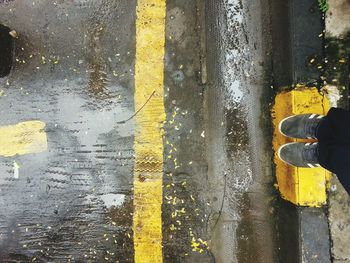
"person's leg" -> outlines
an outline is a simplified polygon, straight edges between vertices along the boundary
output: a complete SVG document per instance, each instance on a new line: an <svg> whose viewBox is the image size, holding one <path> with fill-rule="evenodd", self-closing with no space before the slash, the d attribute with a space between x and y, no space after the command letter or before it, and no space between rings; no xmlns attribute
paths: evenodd
<svg viewBox="0 0 350 263"><path fill-rule="evenodd" d="M350 143L350 112L346 110L338 108L331 108L327 115L321 121L317 130L316 136L319 141L332 142L346 143Z"/></svg>
<svg viewBox="0 0 350 263"><path fill-rule="evenodd" d="M342 143L333 143L319 142L319 161L320 165L333 173L335 173L342 184L348 193L350 193L350 144Z"/></svg>
<svg viewBox="0 0 350 263"><path fill-rule="evenodd" d="M10 35L10 28L7 27L0 24L0 78L4 77L10 73L12 65L13 53L13 39Z"/></svg>
<svg viewBox="0 0 350 263"><path fill-rule="evenodd" d="M317 131L317 139L319 140L318 147L318 157L320 165L333 173L335 173L346 190L350 193L350 112L343 109L336 108L332 108L322 120Z"/></svg>

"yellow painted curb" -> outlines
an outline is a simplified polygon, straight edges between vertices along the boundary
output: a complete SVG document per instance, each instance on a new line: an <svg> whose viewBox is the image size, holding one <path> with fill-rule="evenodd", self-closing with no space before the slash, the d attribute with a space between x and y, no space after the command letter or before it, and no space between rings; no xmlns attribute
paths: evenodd
<svg viewBox="0 0 350 263"><path fill-rule="evenodd" d="M312 113L325 115L330 108L329 100L324 96L318 92L317 88L306 88L302 87L288 92L283 92L277 95L275 99L275 104L272 111L272 115L274 127L273 146L275 153L274 159L276 166L276 172L278 188L283 198L297 205L315 207L319 207L326 204L327 196L327 187L331 173L322 168L297 168L286 164L279 159L276 154L279 147L286 143L294 142L311 141L309 140L300 140L288 138L282 135L278 129L278 125L281 120L291 115Z"/></svg>
<svg viewBox="0 0 350 263"><path fill-rule="evenodd" d="M165 43L165 28L166 0L137 0L136 41L135 84L135 110L138 110L135 119L136 126L134 147L135 151L134 184L134 212L133 221L134 241L135 263L159 263L163 261L162 252L162 207L163 193L162 189L163 171L163 125L166 119L164 105L164 65Z"/></svg>
<svg viewBox="0 0 350 263"><path fill-rule="evenodd" d="M9 157L17 155L21 155L33 153L37 153L47 150L47 137L45 131L45 123L38 121L25 121L27 122L22 122L15 125L11 125L0 127L0 156Z"/></svg>

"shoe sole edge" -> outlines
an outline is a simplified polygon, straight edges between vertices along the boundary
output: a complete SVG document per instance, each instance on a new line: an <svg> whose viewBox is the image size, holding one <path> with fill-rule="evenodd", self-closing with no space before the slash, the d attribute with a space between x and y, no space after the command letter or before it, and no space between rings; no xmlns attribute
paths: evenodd
<svg viewBox="0 0 350 263"><path fill-rule="evenodd" d="M277 157L283 162L294 167L298 167L296 166L295 166L292 164L286 161L281 158L281 150L285 147L289 145L299 143L297 142L290 142L292 143L288 143L281 145L283 146L280 146L277 152Z"/></svg>
<svg viewBox="0 0 350 263"><path fill-rule="evenodd" d="M300 168L309 168L309 169L321 167L320 164L311 164L307 163L306 165L308 166L296 166L286 161L281 158L281 150L285 147L289 145L296 144L305 144L303 145L312 144L317 144L317 142L311 143L310 143L292 142L291 143L287 143L280 146L277 152L277 157L283 162L293 167Z"/></svg>
<svg viewBox="0 0 350 263"><path fill-rule="evenodd" d="M283 119L279 122L278 129L281 134L286 137L291 138L295 138L290 136L289 136L282 132L281 127L283 122L297 115L291 115L293 116L289 116Z"/></svg>
<svg viewBox="0 0 350 263"><path fill-rule="evenodd" d="M286 137L294 139L294 138L297 139L315 139L317 138L309 137L293 137L286 134L282 132L282 131L281 127L283 122L293 117L298 116L296 115L293 115L289 116L283 119L279 122L278 129L281 134ZM316 120L317 119L321 119L326 116L319 114L312 114L309 116L315 115L315 117L317 116Z"/></svg>

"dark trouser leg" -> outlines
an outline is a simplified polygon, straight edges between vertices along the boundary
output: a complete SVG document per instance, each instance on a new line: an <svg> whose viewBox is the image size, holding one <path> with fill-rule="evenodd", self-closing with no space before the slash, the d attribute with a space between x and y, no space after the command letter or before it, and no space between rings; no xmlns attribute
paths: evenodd
<svg viewBox="0 0 350 263"><path fill-rule="evenodd" d="M319 141L319 162L323 167L337 175L340 181L348 192L350 192L350 112L342 109L332 108L327 115L322 121L317 132L317 137Z"/></svg>
<svg viewBox="0 0 350 263"><path fill-rule="evenodd" d="M10 30L11 29L7 27L0 24L0 77L4 77L9 74L12 66L13 52L13 39L9 34Z"/></svg>
<svg viewBox="0 0 350 263"><path fill-rule="evenodd" d="M350 112L346 110L338 108L331 108L327 115L321 123L317 133L317 137L319 141L334 141L344 143L350 143Z"/></svg>

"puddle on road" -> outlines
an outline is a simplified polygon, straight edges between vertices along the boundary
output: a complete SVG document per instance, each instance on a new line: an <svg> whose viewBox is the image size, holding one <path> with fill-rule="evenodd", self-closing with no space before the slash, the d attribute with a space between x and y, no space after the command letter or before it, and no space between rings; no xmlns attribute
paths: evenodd
<svg viewBox="0 0 350 263"><path fill-rule="evenodd" d="M109 209L108 214L108 215L111 220L113 225L122 226L126 226L130 227L132 226L133 214L133 202L131 198L126 198L125 202L120 206L114 206Z"/></svg>
<svg viewBox="0 0 350 263"><path fill-rule="evenodd" d="M103 200L104 204L107 208L111 208L114 207L116 208L120 206L124 203L125 197L125 195L121 194L106 194L99 197Z"/></svg>
<svg viewBox="0 0 350 263"><path fill-rule="evenodd" d="M133 121L118 126L117 122L129 118L133 113L133 99L132 95L133 79L132 70L134 55L132 48L135 44L132 35L134 19L134 0L116 1L111 0L93 1L63 1L50 2L40 0L32 2L13 1L10 5L0 5L1 19L19 32L19 38L17 42L16 66L8 81L4 78L1 109L6 113L1 120L22 118L27 119L38 118L48 122L49 151L44 155L32 155L28 157L16 157L20 170L10 159L3 162L0 167L5 177L0 180L3 203L15 205L2 207L0 242L0 261L41 262L73 261L78 262L99 262L103 261L120 262L133 262L132 233L132 200L123 194L114 194L129 192L131 187L129 183L132 172L132 135L134 131ZM89 33L94 42L89 46ZM105 25L105 30L97 32Z"/></svg>

